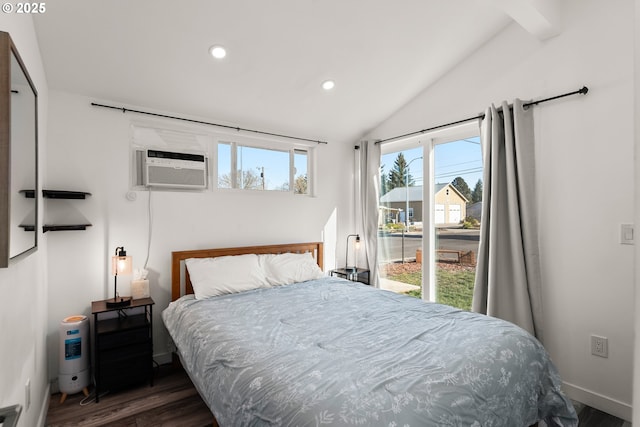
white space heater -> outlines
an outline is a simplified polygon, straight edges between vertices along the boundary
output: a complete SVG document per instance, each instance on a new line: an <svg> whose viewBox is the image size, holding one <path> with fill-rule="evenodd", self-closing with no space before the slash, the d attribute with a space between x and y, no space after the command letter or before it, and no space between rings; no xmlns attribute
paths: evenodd
<svg viewBox="0 0 640 427"><path fill-rule="evenodd" d="M90 381L90 358L89 335L89 322L87 316L81 315L75 315L64 318L60 325L59 379L58 379L60 392L62 393L60 403L64 402L68 394L74 394L81 391L88 397L88 388Z"/></svg>

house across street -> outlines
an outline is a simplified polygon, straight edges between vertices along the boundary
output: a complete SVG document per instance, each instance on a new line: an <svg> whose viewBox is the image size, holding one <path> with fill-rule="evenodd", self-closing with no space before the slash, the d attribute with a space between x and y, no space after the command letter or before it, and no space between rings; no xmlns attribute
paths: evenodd
<svg viewBox="0 0 640 427"><path fill-rule="evenodd" d="M415 222L422 222L423 198L423 186L411 186L407 187L397 187L382 196L380 200L381 209L380 216L381 223L393 222L397 222L401 223L405 222L405 214L408 206L408 216L410 221ZM436 225L458 225L467 216L466 207L468 201L454 186L449 183L435 185L435 204L434 221Z"/></svg>

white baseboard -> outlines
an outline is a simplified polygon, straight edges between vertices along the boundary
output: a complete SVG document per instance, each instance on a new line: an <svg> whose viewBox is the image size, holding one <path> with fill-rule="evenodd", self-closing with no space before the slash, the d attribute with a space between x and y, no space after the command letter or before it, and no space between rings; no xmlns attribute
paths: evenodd
<svg viewBox="0 0 640 427"><path fill-rule="evenodd" d="M50 391L50 384L48 384L45 391L45 399L41 408L40 407L40 412L37 425L40 427L45 427L46 423L46 418L47 416L50 399L51 392Z"/></svg>
<svg viewBox="0 0 640 427"><path fill-rule="evenodd" d="M613 415L626 421L631 422L632 416L632 407L631 405L594 392L566 382L563 382L563 390L570 399L577 401L604 412Z"/></svg>

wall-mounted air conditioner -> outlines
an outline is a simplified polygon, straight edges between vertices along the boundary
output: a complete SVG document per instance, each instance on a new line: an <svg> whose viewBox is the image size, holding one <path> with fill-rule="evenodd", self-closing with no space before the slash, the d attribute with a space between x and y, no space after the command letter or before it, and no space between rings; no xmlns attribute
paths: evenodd
<svg viewBox="0 0 640 427"><path fill-rule="evenodd" d="M207 156L203 153L194 153L166 151L152 149L138 150L136 154L138 166L143 166L137 170L143 172L141 178L145 187L152 187L186 189L206 189L208 182L207 165L208 161Z"/></svg>

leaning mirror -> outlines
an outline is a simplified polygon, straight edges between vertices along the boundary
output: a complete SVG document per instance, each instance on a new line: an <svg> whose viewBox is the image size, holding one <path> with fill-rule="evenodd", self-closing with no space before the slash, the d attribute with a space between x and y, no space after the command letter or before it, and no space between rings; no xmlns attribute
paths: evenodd
<svg viewBox="0 0 640 427"><path fill-rule="evenodd" d="M8 33L0 31L0 267L7 267L10 259L29 253L37 249L37 212L38 206L37 171L37 93L24 64L19 55Z"/></svg>

